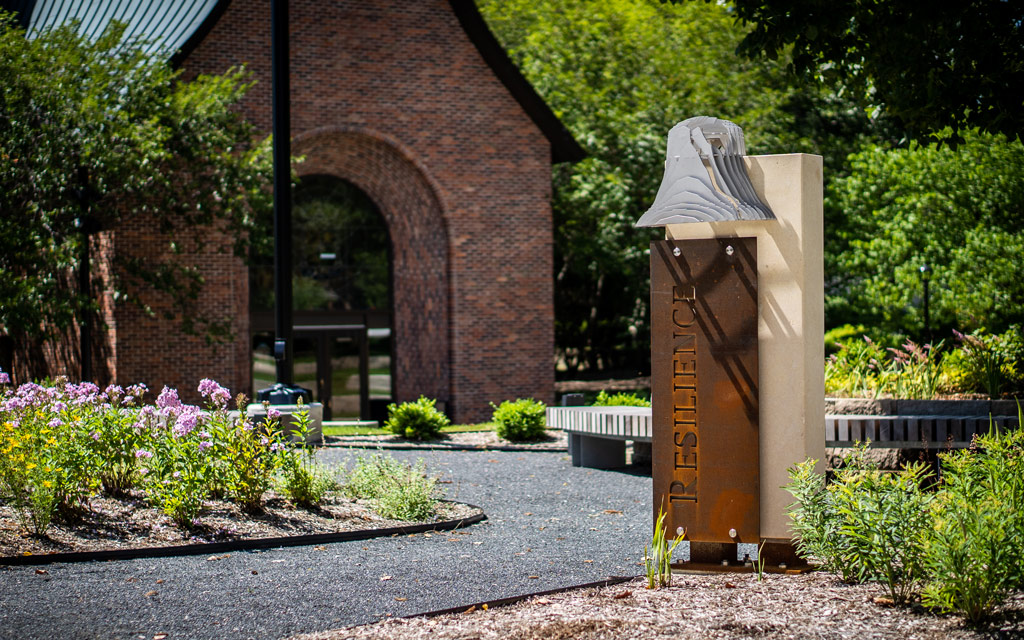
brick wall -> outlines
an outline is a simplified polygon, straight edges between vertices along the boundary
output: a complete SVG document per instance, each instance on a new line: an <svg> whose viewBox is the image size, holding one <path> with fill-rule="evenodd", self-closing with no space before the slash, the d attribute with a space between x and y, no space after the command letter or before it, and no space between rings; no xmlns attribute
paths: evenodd
<svg viewBox="0 0 1024 640"><path fill-rule="evenodd" d="M396 392L400 400L423 394L448 400L449 413L458 422L487 419L489 403L526 395L550 402L553 394L553 302L549 143L493 73L463 31L446 0L408 2L292 0L291 7L292 125L295 152L308 155L300 173L329 173L353 182L373 198L387 220L393 244ZM117 377L122 380L167 378L192 389L200 377L212 376L235 388L248 388L249 354L245 338L213 351L174 333L165 321L151 321L123 309L117 317ZM271 120L270 35L269 3L235 2L184 64L187 73L218 72L245 63L258 82L241 105L248 118L269 133ZM238 261L204 254L196 258L208 275L206 304L233 315L239 335L248 333L246 270ZM144 229L119 233L118 241L147 246Z"/></svg>

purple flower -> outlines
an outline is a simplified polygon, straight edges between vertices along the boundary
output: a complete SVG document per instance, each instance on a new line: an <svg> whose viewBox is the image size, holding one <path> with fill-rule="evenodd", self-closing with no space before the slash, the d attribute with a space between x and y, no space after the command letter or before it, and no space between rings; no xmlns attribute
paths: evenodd
<svg viewBox="0 0 1024 640"><path fill-rule="evenodd" d="M146 458L153 458L153 453L148 450L140 449L135 452L135 456L137 459Z"/></svg>
<svg viewBox="0 0 1024 640"><path fill-rule="evenodd" d="M273 407L267 407L267 417L272 420L280 418L281 412L277 409Z"/></svg>
<svg viewBox="0 0 1024 640"><path fill-rule="evenodd" d="M100 434L96 431L91 431L90 435L94 441L99 441L100 439Z"/></svg>
<svg viewBox="0 0 1024 640"><path fill-rule="evenodd" d="M198 446L199 451L202 452L211 447L213 443L208 440L202 440Z"/></svg>
<svg viewBox="0 0 1024 640"><path fill-rule="evenodd" d="M48 424L49 427L55 429L61 426L64 423L58 418L53 418Z"/></svg>
<svg viewBox="0 0 1024 640"><path fill-rule="evenodd" d="M10 384L10 378L8 373L1 371L0 372L0 384Z"/></svg>
<svg viewBox="0 0 1024 640"><path fill-rule="evenodd" d="M226 406L230 399L230 391L220 385L214 380L206 378L201 381L199 385L198 390L202 396L208 399L212 404L218 408Z"/></svg>
<svg viewBox="0 0 1024 640"><path fill-rule="evenodd" d="M63 412L66 408L66 403L59 401L53 404L52 407L53 411L58 412Z"/></svg>
<svg viewBox="0 0 1024 640"><path fill-rule="evenodd" d="M199 419L198 411L195 411L195 407L188 407L189 410L183 410L178 416L173 429L174 436L180 438L185 436L192 432L197 426Z"/></svg>
<svg viewBox="0 0 1024 640"><path fill-rule="evenodd" d="M156 406L162 409L176 409L182 406L176 390L165 386L156 401Z"/></svg>

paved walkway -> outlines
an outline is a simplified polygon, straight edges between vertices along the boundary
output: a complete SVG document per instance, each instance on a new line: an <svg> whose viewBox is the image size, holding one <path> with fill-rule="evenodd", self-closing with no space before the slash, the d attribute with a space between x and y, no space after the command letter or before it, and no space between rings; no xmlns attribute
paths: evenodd
<svg viewBox="0 0 1024 640"><path fill-rule="evenodd" d="M432 472L440 474L448 497L483 507L490 520L458 532L441 533L232 554L212 561L205 556L7 568L0 568L0 638L151 638L164 632L169 640L192 638L282 638L294 634L371 622L386 616L401 616L599 580L606 577L641 574L640 559L651 530L651 478L628 471L604 471L571 467L566 453L514 452L391 451L390 455L411 461L423 457ZM334 465L364 451L329 449L321 456Z"/></svg>

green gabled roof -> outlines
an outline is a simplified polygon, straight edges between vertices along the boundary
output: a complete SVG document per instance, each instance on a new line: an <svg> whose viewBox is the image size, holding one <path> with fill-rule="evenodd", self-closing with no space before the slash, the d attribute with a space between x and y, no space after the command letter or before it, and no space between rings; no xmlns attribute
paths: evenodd
<svg viewBox="0 0 1024 640"><path fill-rule="evenodd" d="M170 54L173 63L180 62L206 35L229 4L229 0L0 0L0 6L16 14L17 20L30 36L33 32L62 25L76 19L80 24L80 32L92 38L98 37L111 22L116 20L126 24L125 39L142 38L148 43L146 50L151 53L162 52Z"/></svg>

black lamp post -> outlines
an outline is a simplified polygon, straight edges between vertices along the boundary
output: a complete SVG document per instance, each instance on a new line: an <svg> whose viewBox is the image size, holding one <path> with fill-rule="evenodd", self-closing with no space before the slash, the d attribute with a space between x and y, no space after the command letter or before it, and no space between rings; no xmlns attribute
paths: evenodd
<svg viewBox="0 0 1024 640"><path fill-rule="evenodd" d="M275 306L275 336L274 353L276 361L276 377L278 383L290 386L293 381L292 272L292 250L290 140L290 102L288 0L272 0L272 87L274 188L273 193L275 249L274 256Z"/></svg>
<svg viewBox="0 0 1024 640"><path fill-rule="evenodd" d="M923 300L924 326L925 334L930 336L930 320L929 297L929 290L930 276L932 269L927 263L918 268L922 276L923 290Z"/></svg>

